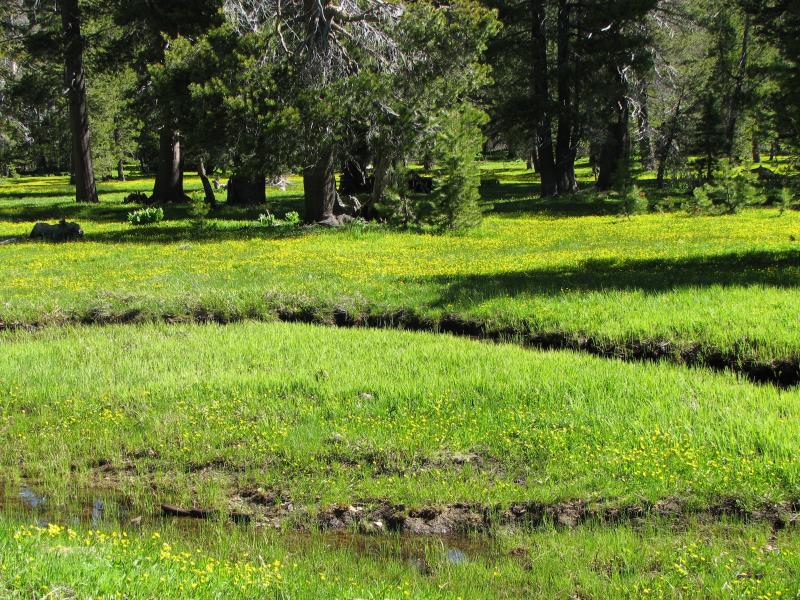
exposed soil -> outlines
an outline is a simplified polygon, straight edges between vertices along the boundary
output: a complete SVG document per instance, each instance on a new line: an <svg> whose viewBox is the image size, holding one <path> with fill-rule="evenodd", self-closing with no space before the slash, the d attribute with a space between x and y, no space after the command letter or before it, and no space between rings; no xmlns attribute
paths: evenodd
<svg viewBox="0 0 800 600"><path fill-rule="evenodd" d="M185 314L162 314L159 320L171 324L200 323L228 324L248 320L265 321L271 316L282 322L336 326L387 329L434 333L443 333L480 340L511 343L542 350L568 350L586 353L591 355L628 361L662 361L718 371L728 371L738 374L752 382L787 388L800 384L800 355L770 360L744 358L737 350L727 351L705 344L690 342L679 344L659 338L620 340L610 340L598 338L578 332L554 331L532 331L525 326L515 327L496 327L489 323L454 315L446 315L436 320L409 310L400 310L375 314L359 313L353 314L341 308L330 310L309 306L294 308L278 308L268 313L232 314L200 308ZM135 323L152 321L157 318L133 309L118 313L92 311L78 315L63 314L37 322L0 322L0 330L36 330L46 326L72 324L99 325Z"/></svg>
<svg viewBox="0 0 800 600"><path fill-rule="evenodd" d="M518 503L505 507L490 507L477 504L454 504L413 508L386 502L371 504L336 505L320 510L315 521L321 529L353 529L365 533L377 533L388 531L416 535L458 535L474 532L488 532L499 525L532 529L551 523L554 527L572 528L589 521L610 524L640 522L649 517L654 517L678 520L693 516L710 519L731 517L745 521L769 522L775 530L798 524L800 505L793 503L770 504L749 510L736 498L722 498L710 505L701 508L691 507L680 498L668 498L653 504L633 504L617 507L605 506L601 503L591 505L584 500L571 500L553 504L531 503Z"/></svg>
<svg viewBox="0 0 800 600"><path fill-rule="evenodd" d="M315 510L310 506L297 506L286 491L253 487L243 489L232 495L225 510L216 507L180 506L166 503L158 505L157 514L136 513L128 499L105 492L83 494L70 506L55 506L45 497L26 485L11 494L7 488L0 496L0 510L32 513L38 517L91 519L94 523L108 511L125 524L141 525L142 519L171 518L198 520L226 518L235 522L280 529L290 532L317 528L324 531L346 531L367 534L393 533L414 536L461 536L473 533L487 533L508 527L530 530L546 526L569 529L590 522L612 525L627 523L642 524L648 519L657 518L678 524L690 518L712 521L728 518L746 522L769 523L774 531L800 524L800 500L748 506L738 497L721 497L710 503L699 506L679 497L668 497L653 503L644 502L615 505L603 500L590 501L575 499L555 503L521 502L505 506L491 506L474 503L459 503L410 507L378 498L368 499L350 504L335 504Z"/></svg>
<svg viewBox="0 0 800 600"><path fill-rule="evenodd" d="M162 515L170 517L179 517L186 518L207 519L212 518L218 514L216 510L193 507L191 508L184 508L168 504L162 504L161 507Z"/></svg>

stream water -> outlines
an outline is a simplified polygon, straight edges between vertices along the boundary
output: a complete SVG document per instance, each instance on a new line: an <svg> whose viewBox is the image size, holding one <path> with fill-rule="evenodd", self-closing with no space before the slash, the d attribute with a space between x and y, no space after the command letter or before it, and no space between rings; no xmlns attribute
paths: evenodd
<svg viewBox="0 0 800 600"><path fill-rule="evenodd" d="M322 545L334 550L348 551L356 555L381 559L401 561L424 574L429 570L427 559L433 551L451 565L464 565L479 559L490 559L499 553L493 540L485 536L428 536L391 534L365 534L343 530L316 532L292 531L278 531L249 524L225 523L200 519L166 517L161 514L144 514L135 510L129 501L121 496L101 491L90 491L78 494L68 501L55 502L31 485L25 484L16 488L0 487L0 518L10 519L20 523L31 523L43 527L53 522L60 525L135 531L158 531L168 528L173 540L177 536L187 544L202 545L203 538L213 533L218 534L220 527L248 529L247 533L262 537L270 543L278 543L294 552L302 553L306 550Z"/></svg>

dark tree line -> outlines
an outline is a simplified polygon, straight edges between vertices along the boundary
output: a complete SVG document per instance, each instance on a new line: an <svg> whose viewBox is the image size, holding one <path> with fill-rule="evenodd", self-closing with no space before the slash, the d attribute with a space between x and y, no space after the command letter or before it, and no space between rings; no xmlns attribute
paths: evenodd
<svg viewBox="0 0 800 600"><path fill-rule="evenodd" d="M483 131L492 145L526 158L540 176L542 197L572 193L579 189L574 167L579 157L589 157L599 191L615 188L638 158L641 168L655 171L658 186L692 167L706 180L713 180L719 160L759 160L762 154L793 152L800 138L799 7L790 0L462 0L449 5L361 0L311 2L307 0L110 0L9 0L0 10L0 171L71 172L79 202L97 202L95 176L124 178L126 162L156 173L151 203L184 202L183 176L187 168L199 173L208 203L218 202L210 180L214 173L231 173L226 196L230 204L264 203L266 181L290 170L303 174L306 220L337 225L354 209L337 185L335 173L342 169L361 197L363 215L380 207L404 218L423 215L427 205L409 203L406 163L417 159L439 174L429 209L450 215L463 198L476 198L475 151Z"/></svg>

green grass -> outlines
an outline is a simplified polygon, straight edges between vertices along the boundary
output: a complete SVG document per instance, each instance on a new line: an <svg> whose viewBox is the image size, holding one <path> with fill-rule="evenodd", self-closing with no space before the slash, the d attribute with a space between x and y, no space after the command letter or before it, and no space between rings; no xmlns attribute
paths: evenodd
<svg viewBox="0 0 800 600"><path fill-rule="evenodd" d="M586 195L568 200L546 201L534 199L534 179L516 163L486 163L486 178L498 178L485 189L485 197L495 205L482 226L461 236L444 236L358 227L338 232L256 227L257 210L219 208L202 230L192 226L184 207L168 207L166 222L136 229L125 222L130 207L119 203L125 191L150 188L151 180L101 184L101 205L93 207L78 206L66 196L65 180L24 178L0 187L0 239L28 234L34 220L64 216L80 220L87 234L84 242L58 246L30 242L0 245L0 322L57 323L66 321L187 320L210 315L224 320L246 317L266 318L277 309L288 307L314 313L324 322L337 307L358 315L409 311L434 319L450 313L494 327L537 332L563 332L620 345L633 340L666 340L678 351L696 344L762 363L781 358L797 363L800 336L798 280L800 265L800 212L790 211L779 217L776 209L753 209L736 216L690 217L680 213L649 214L628 219L616 216L616 200ZM271 209L279 215L298 206L302 185L296 178L286 192L269 192ZM200 184L188 178L190 189Z"/></svg>
<svg viewBox="0 0 800 600"><path fill-rule="evenodd" d="M111 527L89 529L80 525L56 525L41 529L0 518L0 593L5 598L131 598L383 598L470 599L499 598L794 598L800 593L800 542L794 532L773 532L761 525L691 523L685 530L648 526L611 528L589 525L570 531L551 530L503 535L495 539L449 540L410 540L348 536L299 535L294 537L209 525L197 526L187 542L187 531L169 525L124 531Z"/></svg>
<svg viewBox="0 0 800 600"><path fill-rule="evenodd" d="M800 361L800 213L760 207L731 216L693 217L674 211L624 218L616 198L589 193L547 201L536 199L537 181L516 162L486 162L482 192L487 217L479 228L455 236L360 225L338 231L257 225L259 209L219 207L199 226L186 206L166 206L164 223L130 227L124 195L153 188L148 177L100 184L101 204L77 206L65 178L21 178L0 183L0 243L0 265L0 596L12 598L156 597L393 598L800 598L800 543L788 514L800 499L800 464L795 458L800 429L800 390L753 385L734 375L672 364L625 362L570 352L544 352L441 335L276 323L279 312L329 324L338 313L440 324L454 317L507 333L556 332L577 341L586 335L620 357L641 342L663 342L676 363L696 348L740 361ZM387 506L403 518L456 505L482 518L470 534L453 537L400 535L362 520L345 531L323 531L331 506L370 512ZM26 241L33 222L64 217L81 223L87 235L82 242L58 245ZM302 205L302 183L296 176L286 191L268 190L269 210L280 216ZM206 522L162 519L160 504L216 509L218 515ZM652 189L651 175L642 172L639 182L660 205L678 205L683 198ZM34 510L19 495L25 489L47 499ZM62 325L29 332L12 325ZM105 506L96 524L90 524L98 499ZM587 181L592 173L582 161L577 175ZM184 323L203 320L238 322L229 325ZM189 191L201 189L197 178L186 177ZM30 525L36 519L50 520L50 528Z"/></svg>
<svg viewBox="0 0 800 600"><path fill-rule="evenodd" d="M313 524L316 511L329 505L377 498L413 507L464 502L505 507L513 503L582 500L602 506L649 505L665 498L679 498L690 506L703 509L731 496L752 506L800 498L800 466L795 457L800 426L800 392L742 383L730 376L665 365L622 363L565 352L539 352L442 336L386 331L345 330L285 324L242 323L228 326L154 325L48 329L36 334L4 334L0 362L0 481L28 481L56 501L99 487L123 494L143 510L156 511L159 503L251 510L239 493L258 486L309 510L290 519Z"/></svg>

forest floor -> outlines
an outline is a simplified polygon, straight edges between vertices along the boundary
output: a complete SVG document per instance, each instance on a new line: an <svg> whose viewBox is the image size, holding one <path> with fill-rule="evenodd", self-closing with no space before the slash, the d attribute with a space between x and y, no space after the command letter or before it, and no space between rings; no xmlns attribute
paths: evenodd
<svg viewBox="0 0 800 600"><path fill-rule="evenodd" d="M70 201L65 179L25 178L0 184L0 240L13 240L0 246L0 371L0 595L66 598L126 593L126 597L318 597L433 598L796 597L800 592L800 548L795 524L800 507L800 390L792 376L800 358L800 213L760 207L729 216L693 217L674 211L622 217L615 198L580 197L551 203L536 200L533 177L516 163L486 163L484 197L493 206L481 227L461 235L403 232L366 224L335 232L259 225L258 210L220 208L198 224L180 207L169 208L165 222L137 228L127 224L126 193L152 186L146 179L101 184L101 205L83 208ZM81 242L53 245L24 240L34 221L64 217L80 222L87 236ZM282 215L301 201L296 178L285 192L268 193L271 211Z"/></svg>

